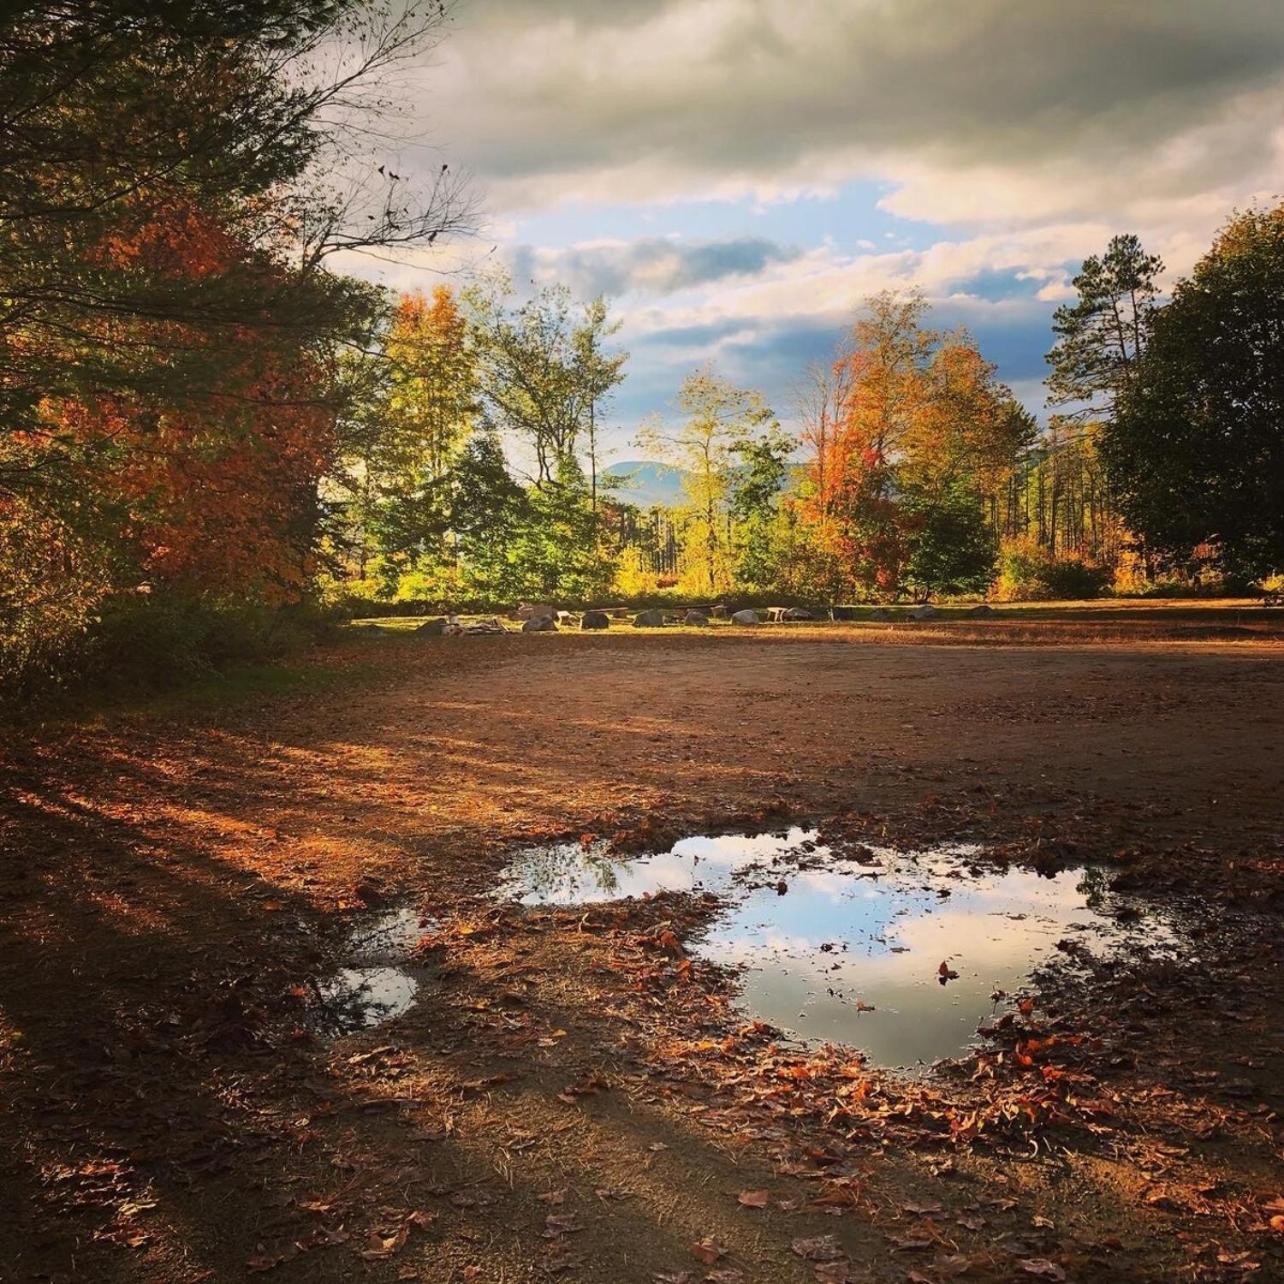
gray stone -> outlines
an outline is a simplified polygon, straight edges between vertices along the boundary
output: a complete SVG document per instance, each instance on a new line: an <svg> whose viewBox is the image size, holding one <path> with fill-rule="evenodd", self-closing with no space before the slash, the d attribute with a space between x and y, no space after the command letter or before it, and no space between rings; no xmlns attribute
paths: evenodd
<svg viewBox="0 0 1284 1284"><path fill-rule="evenodd" d="M415 634L427 636L441 636L445 634L447 629L447 621L443 618L434 618L426 621L415 630Z"/></svg>
<svg viewBox="0 0 1284 1284"><path fill-rule="evenodd" d="M939 614L936 608L928 604L923 604L912 609L910 613L910 618L914 620L928 620L936 618Z"/></svg>
<svg viewBox="0 0 1284 1284"><path fill-rule="evenodd" d="M557 624L555 618L550 616L533 616L526 619L523 624L522 633L530 633L544 631L557 631Z"/></svg>
<svg viewBox="0 0 1284 1284"><path fill-rule="evenodd" d="M507 632L502 623L495 617L474 621L463 627L463 633L470 636L493 635L501 635Z"/></svg>
<svg viewBox="0 0 1284 1284"><path fill-rule="evenodd" d="M638 627L656 628L663 627L665 622L663 611L656 609L649 609L641 612L634 617L633 626Z"/></svg>
<svg viewBox="0 0 1284 1284"><path fill-rule="evenodd" d="M688 626L699 627L705 627L709 625L709 616L699 610L693 609L687 611L683 619L683 623Z"/></svg>
<svg viewBox="0 0 1284 1284"><path fill-rule="evenodd" d="M780 618L784 621L808 621L816 619L812 612L800 607L791 607L783 611Z"/></svg>
<svg viewBox="0 0 1284 1284"><path fill-rule="evenodd" d="M736 612L729 617L733 624L750 626L760 624L760 619L758 613L752 609L745 609Z"/></svg>
<svg viewBox="0 0 1284 1284"><path fill-rule="evenodd" d="M580 623L581 630L604 630L610 627L610 617L605 611L591 610L585 612L581 618Z"/></svg>
<svg viewBox="0 0 1284 1284"><path fill-rule="evenodd" d="M991 615L995 613L992 607L987 604L982 603L972 607L967 614L974 616L984 616Z"/></svg>

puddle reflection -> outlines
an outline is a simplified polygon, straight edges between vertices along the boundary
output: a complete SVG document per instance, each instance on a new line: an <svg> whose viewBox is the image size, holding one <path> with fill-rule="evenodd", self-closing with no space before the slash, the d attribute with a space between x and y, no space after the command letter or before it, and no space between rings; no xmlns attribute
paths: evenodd
<svg viewBox="0 0 1284 1284"><path fill-rule="evenodd" d="M977 1026L1028 984L1031 972L1067 940L1088 951L1163 948L1174 939L1164 924L1122 925L1104 912L1109 902L1102 871L1089 869L1044 876L1018 868L1001 871L975 866L976 845L954 844L912 853L877 847L835 852L818 843L816 832L795 827L777 835L688 837L668 851L619 861L601 849L569 844L523 852L505 872L499 894L526 904L575 905L668 891L712 891L730 899L693 950L706 959L744 969L741 1002L746 1012L804 1040L845 1042L861 1049L873 1064L906 1067L959 1055L975 1042Z"/></svg>
<svg viewBox="0 0 1284 1284"><path fill-rule="evenodd" d="M349 935L345 956L347 965L312 985L312 1002L309 1009L309 1024L320 1034L334 1038L373 1027L407 1011L416 1000L424 970L407 962L416 943L434 924L411 907L400 907L373 915L363 915Z"/></svg>

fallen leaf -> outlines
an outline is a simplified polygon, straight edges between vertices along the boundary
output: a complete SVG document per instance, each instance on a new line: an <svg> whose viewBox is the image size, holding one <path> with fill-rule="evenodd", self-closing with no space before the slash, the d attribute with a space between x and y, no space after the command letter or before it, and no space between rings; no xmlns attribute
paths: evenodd
<svg viewBox="0 0 1284 1284"><path fill-rule="evenodd" d="M690 1252L707 1265L711 1265L727 1254L727 1249L711 1237L707 1237L692 1244Z"/></svg>
<svg viewBox="0 0 1284 1284"><path fill-rule="evenodd" d="M738 1194L738 1203L743 1207L758 1209L765 1208L769 1201L769 1192L763 1189L743 1190Z"/></svg>
<svg viewBox="0 0 1284 1284"><path fill-rule="evenodd" d="M1062 1267L1048 1259L1036 1258L1022 1260L1017 1262L1017 1269L1025 1274L1038 1278L1064 1282L1067 1278L1065 1271Z"/></svg>
<svg viewBox="0 0 1284 1284"><path fill-rule="evenodd" d="M846 1254L834 1235L828 1234L819 1236L795 1238L791 1244L792 1252L805 1259L818 1262L830 1262L845 1258Z"/></svg>

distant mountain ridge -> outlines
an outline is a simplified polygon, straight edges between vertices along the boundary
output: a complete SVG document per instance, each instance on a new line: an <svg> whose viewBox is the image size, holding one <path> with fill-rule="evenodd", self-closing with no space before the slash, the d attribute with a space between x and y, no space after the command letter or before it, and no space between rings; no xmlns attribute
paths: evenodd
<svg viewBox="0 0 1284 1284"><path fill-rule="evenodd" d="M660 505L670 507L682 504L687 499L682 485L687 474L684 469L656 461L622 461L611 464L603 470L602 476L619 480L619 484L611 487L610 494L618 500L644 508Z"/></svg>

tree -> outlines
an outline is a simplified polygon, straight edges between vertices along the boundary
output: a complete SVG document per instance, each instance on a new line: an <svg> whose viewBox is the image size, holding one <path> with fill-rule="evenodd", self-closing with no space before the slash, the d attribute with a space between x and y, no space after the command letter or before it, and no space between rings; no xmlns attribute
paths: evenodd
<svg viewBox="0 0 1284 1284"><path fill-rule="evenodd" d="M589 469L590 501L593 512L597 513L599 485L599 418L612 391L623 379L623 368L629 353L622 351L607 352L603 345L620 330L621 322L610 320L605 298L600 296L585 306L583 322L573 332L574 359L577 375L587 386L587 421L585 428Z"/></svg>
<svg viewBox="0 0 1284 1284"><path fill-rule="evenodd" d="M599 404L624 377L622 365L627 354L607 354L601 346L618 328L609 318L604 300L591 302L581 323L576 323L571 295L563 286L545 287L515 309L506 303L511 284L501 278L467 293L475 331L481 393L492 421L521 440L534 456L536 485L551 483L564 463L575 460L581 439L592 430L591 453L596 459L596 417Z"/></svg>
<svg viewBox="0 0 1284 1284"><path fill-rule="evenodd" d="M1056 309L1052 325L1058 341L1047 358L1052 371L1048 381L1051 404L1085 403L1075 414L1083 418L1110 414L1116 401L1129 386L1137 363L1144 353L1158 289L1156 282L1164 267L1159 257L1146 254L1136 235L1113 236L1104 255L1088 257L1072 281L1079 298Z"/></svg>
<svg viewBox="0 0 1284 1284"><path fill-rule="evenodd" d="M527 496L509 474L501 443L493 428L483 427L476 430L465 445L455 465L451 479L451 527L455 535L462 587L474 596L491 602L516 598L524 588L516 550L520 532L529 520Z"/></svg>
<svg viewBox="0 0 1284 1284"><path fill-rule="evenodd" d="M781 522L787 518L782 505L789 469L788 460L795 442L773 423L763 436L750 439L736 449L741 460L735 474L729 506L736 551L735 575L738 583L767 589L779 581L785 531L781 531Z"/></svg>
<svg viewBox="0 0 1284 1284"><path fill-rule="evenodd" d="M1188 279L1177 284L1170 303L1154 314L1149 343L1104 432L1101 449L1120 509L1131 528L1167 557L1184 563L1199 544L1216 543L1226 572L1248 582L1284 568L1284 205L1234 215Z"/></svg>
<svg viewBox="0 0 1284 1284"><path fill-rule="evenodd" d="M638 444L654 456L683 468L690 515L685 534L686 572L693 591L713 594L731 587L733 576L729 505L738 458L775 420L759 392L738 388L706 366L689 374L678 392L678 407L688 418L678 429L669 432L659 423L648 424L639 432Z"/></svg>
<svg viewBox="0 0 1284 1284"><path fill-rule="evenodd" d="M903 585L924 602L933 595L984 593L994 578L997 556L997 543L994 531L987 521L981 501L973 488L955 481L938 493L909 492L903 499L902 512L906 530L906 555L902 575Z"/></svg>
<svg viewBox="0 0 1284 1284"><path fill-rule="evenodd" d="M979 500L992 496L1013 469L1019 450L1029 440L1030 423L965 331L944 334L923 325L927 307L921 295L882 293L867 300L830 378L813 380L806 404L805 437L812 449L801 513L823 555L815 559L815 568L827 578L840 567L846 589L864 593L893 594L901 588L911 523L905 507L910 495L924 513L932 504L953 513L963 487Z"/></svg>

